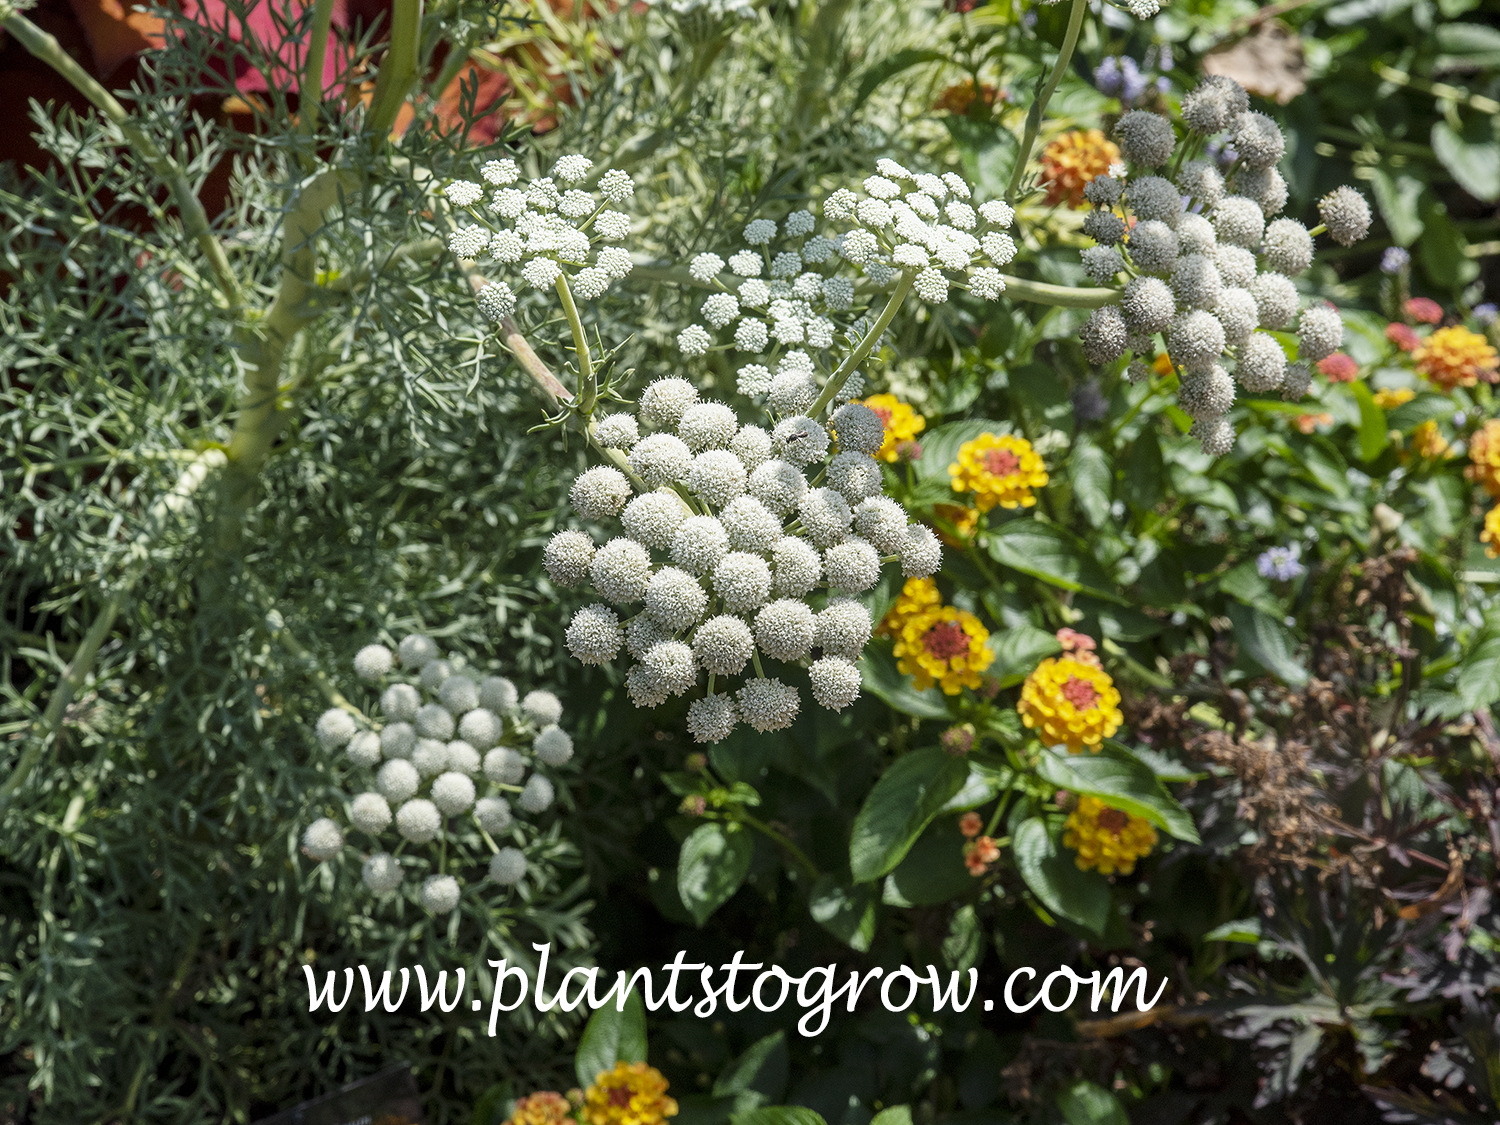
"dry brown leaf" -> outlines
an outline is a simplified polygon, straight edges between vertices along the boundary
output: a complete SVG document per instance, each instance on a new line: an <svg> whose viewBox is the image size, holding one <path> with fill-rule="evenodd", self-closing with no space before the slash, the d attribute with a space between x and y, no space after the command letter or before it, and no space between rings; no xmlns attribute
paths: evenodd
<svg viewBox="0 0 1500 1125"><path fill-rule="evenodd" d="M1280 22L1268 20L1258 25L1252 33L1229 45L1216 48L1203 58L1202 65L1205 73L1230 77L1250 92L1284 105L1307 89L1307 72L1301 40L1290 28Z"/></svg>

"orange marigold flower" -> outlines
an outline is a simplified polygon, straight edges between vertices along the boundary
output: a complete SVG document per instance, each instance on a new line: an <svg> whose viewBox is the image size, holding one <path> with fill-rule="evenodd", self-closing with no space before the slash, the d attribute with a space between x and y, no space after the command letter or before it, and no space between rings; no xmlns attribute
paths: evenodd
<svg viewBox="0 0 1500 1125"><path fill-rule="evenodd" d="M882 446L874 456L894 464L900 455L896 447L900 444L910 442L926 427L925 418L915 412L909 404L899 401L891 394L877 394L862 400L863 404L880 416L885 428L885 436Z"/></svg>
<svg viewBox="0 0 1500 1125"><path fill-rule="evenodd" d="M554 1091L541 1091L517 1099L512 1113L504 1125L576 1125L573 1107L565 1097Z"/></svg>
<svg viewBox="0 0 1500 1125"><path fill-rule="evenodd" d="M1471 464L1466 470L1466 476L1483 486L1492 496L1500 497L1500 419L1491 419L1473 434L1469 442L1469 456Z"/></svg>
<svg viewBox="0 0 1500 1125"><path fill-rule="evenodd" d="M957 461L948 468L954 491L974 493L978 511L987 512L997 505L1010 509L1035 506L1036 500L1032 490L1046 485L1049 478L1041 459L1025 439L1012 436L985 433L959 447Z"/></svg>
<svg viewBox="0 0 1500 1125"><path fill-rule="evenodd" d="M1412 446L1417 455L1424 458L1436 459L1450 454L1450 445L1439 429L1435 420L1428 420L1417 426L1412 435Z"/></svg>
<svg viewBox="0 0 1500 1125"><path fill-rule="evenodd" d="M1406 352L1413 352L1422 345L1422 337L1409 326L1399 322L1390 322L1385 329L1385 337L1401 351Z"/></svg>
<svg viewBox="0 0 1500 1125"><path fill-rule="evenodd" d="M1435 325L1441 323L1444 315L1441 306L1434 300L1423 297L1415 297L1407 300L1404 305L1404 310L1407 316L1420 323L1426 323Z"/></svg>
<svg viewBox="0 0 1500 1125"><path fill-rule="evenodd" d="M1410 388L1403 388L1383 389L1375 392L1373 397L1377 406L1384 410L1389 411L1414 399L1416 392Z"/></svg>
<svg viewBox="0 0 1500 1125"><path fill-rule="evenodd" d="M1121 161L1120 149L1098 129L1069 131L1047 145L1041 155L1041 183L1047 188L1046 203L1052 205L1062 202L1075 209L1085 205L1084 187L1094 179L1106 173L1110 165Z"/></svg>
<svg viewBox="0 0 1500 1125"><path fill-rule="evenodd" d="M1104 738L1110 737L1119 729L1123 718L1118 706L1121 698L1110 677L1096 662L1089 662L1072 655L1046 659L1027 677L1017 706L1025 726L1038 732L1043 742L1050 746L1065 745L1071 754L1087 749L1097 754Z"/></svg>
<svg viewBox="0 0 1500 1125"><path fill-rule="evenodd" d="M989 864L998 860L1000 855L999 848L990 836L982 836L965 844L964 851L965 864L971 875L978 877L985 874Z"/></svg>
<svg viewBox="0 0 1500 1125"><path fill-rule="evenodd" d="M1342 352L1334 352L1317 363L1317 369L1332 382L1352 382L1358 377L1358 365L1353 358Z"/></svg>
<svg viewBox="0 0 1500 1125"><path fill-rule="evenodd" d="M1486 555L1491 558L1500 558L1500 505L1497 505L1487 513L1484 522L1484 529L1481 534L1481 542L1486 543Z"/></svg>
<svg viewBox="0 0 1500 1125"><path fill-rule="evenodd" d="M667 1118L677 1114L678 1106L674 1099L666 1096L668 1082L659 1071L643 1062L626 1063L616 1062L612 1070L600 1073L585 1092L580 1115L586 1125L660 1125Z"/></svg>
<svg viewBox="0 0 1500 1125"><path fill-rule="evenodd" d="M980 686L980 673L994 661L994 654L988 647L989 632L974 614L953 606L944 606L915 615L904 622L898 634L894 649L900 672L912 677L917 690L925 690L937 684L946 695L957 695L963 686L974 690Z"/></svg>
<svg viewBox="0 0 1500 1125"><path fill-rule="evenodd" d="M1063 844L1077 852L1075 862L1081 870L1097 869L1103 874L1130 874L1139 858L1149 853L1159 841L1155 828L1147 821L1106 805L1096 797L1080 796L1078 806L1066 819Z"/></svg>
<svg viewBox="0 0 1500 1125"><path fill-rule="evenodd" d="M1460 325L1437 329L1412 355L1418 371L1445 392L1459 386L1472 387L1479 381L1495 382L1500 364L1500 356L1484 337Z"/></svg>
<svg viewBox="0 0 1500 1125"><path fill-rule="evenodd" d="M934 525L934 530L944 544L961 549L972 536L980 518L981 513L978 509L961 505L937 504L933 508L933 515L951 526L953 530L951 534L943 530L941 526Z"/></svg>
<svg viewBox="0 0 1500 1125"><path fill-rule="evenodd" d="M1312 434L1318 426L1331 424L1333 419L1331 414L1325 412L1317 414L1301 414L1296 418L1295 424L1302 434Z"/></svg>
<svg viewBox="0 0 1500 1125"><path fill-rule="evenodd" d="M934 580L930 577L914 578L906 579L900 594L885 614L877 630L882 635L899 635L902 627L908 619L941 606L941 595Z"/></svg>
<svg viewBox="0 0 1500 1125"><path fill-rule="evenodd" d="M983 827L983 819L977 812L969 811L962 816L959 823L960 831L965 838L972 838L979 835Z"/></svg>

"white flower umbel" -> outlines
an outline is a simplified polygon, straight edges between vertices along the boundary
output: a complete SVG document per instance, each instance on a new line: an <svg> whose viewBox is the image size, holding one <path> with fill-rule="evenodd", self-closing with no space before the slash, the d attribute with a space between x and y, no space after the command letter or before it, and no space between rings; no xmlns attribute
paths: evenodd
<svg viewBox="0 0 1500 1125"><path fill-rule="evenodd" d="M327 711L317 720L313 734L325 754L350 763L348 819L360 846L371 849L361 871L367 888L381 896L403 887L403 863L426 877L412 886L420 902L435 915L453 910L461 897L454 871L481 845L496 858L490 861L491 881L505 888L519 881L528 868L518 847L502 847L496 837L522 841L526 826L513 815L512 805L526 816L538 816L555 804L556 785L536 769L562 767L575 757L574 741L558 724L563 717L562 702L549 690L533 690L522 696L508 678L478 674L458 656L444 657L437 644L424 635L403 638L395 653L380 645L367 645L353 658L355 677L372 695L372 709L384 722L372 721L348 703ZM578 614L567 638L576 655L606 663L620 649L623 631L615 611L599 603ZM583 474L573 491L576 503L611 518L630 491L624 477L609 469L610 476ZM311 822L302 834L302 847L313 860L336 860L345 848L344 829L326 815ZM587 168L577 164L557 169L558 178L587 175ZM399 849L404 857L400 864L391 853Z"/></svg>
<svg viewBox="0 0 1500 1125"><path fill-rule="evenodd" d="M1084 193L1093 206L1082 228L1099 246L1084 251L1083 263L1095 280L1106 281L1117 265L1130 274L1118 305L1096 309L1079 332L1086 360L1099 366L1124 361L1131 382L1146 379L1162 344L1179 378L1178 405L1195 420L1190 432L1210 455L1223 455L1234 445L1234 430L1226 416L1235 400L1235 382L1243 392L1300 398L1309 387L1306 364L1323 358L1339 345L1342 330L1337 311L1316 298L1305 312L1291 277L1305 274L1314 260L1314 236L1326 232L1343 246L1363 238L1372 220L1367 202L1354 188L1340 187L1319 201L1324 225L1310 231L1291 218L1275 218L1287 202L1287 184L1276 167L1287 151L1283 134L1273 118L1250 110L1247 93L1231 79L1212 75L1183 98L1181 122L1147 110L1132 110L1121 119L1114 133L1128 162L1093 180ZM1218 135L1239 154L1229 181L1214 160L1198 157L1207 139ZM1258 329L1281 330L1298 325L1300 364L1288 364L1279 343Z"/></svg>

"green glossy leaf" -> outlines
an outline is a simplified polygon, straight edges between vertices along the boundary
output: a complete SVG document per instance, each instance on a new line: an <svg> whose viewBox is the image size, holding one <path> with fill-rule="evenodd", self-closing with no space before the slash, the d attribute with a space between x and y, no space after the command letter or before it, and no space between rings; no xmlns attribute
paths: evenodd
<svg viewBox="0 0 1500 1125"><path fill-rule="evenodd" d="M477 1100L469 1125L502 1125L511 1117L508 1108L515 1098L512 1082L507 1079L488 1088Z"/></svg>
<svg viewBox="0 0 1500 1125"><path fill-rule="evenodd" d="M1450 419L1457 409L1457 405L1452 397L1435 393L1420 393L1416 398L1390 411L1387 417L1389 427L1407 433L1426 420Z"/></svg>
<svg viewBox="0 0 1500 1125"><path fill-rule="evenodd" d="M998 435L1011 433L1015 430L1011 424L982 418L974 418L939 425L918 435L923 453L914 468L918 478L935 482L947 490L946 495L950 500L958 495L951 491L951 476L947 469L956 462L959 448L965 443L976 439L985 432Z"/></svg>
<svg viewBox="0 0 1500 1125"><path fill-rule="evenodd" d="M910 1107L906 1105L887 1107L873 1117L869 1125L912 1125L913 1118Z"/></svg>
<svg viewBox="0 0 1500 1125"><path fill-rule="evenodd" d="M1127 503L1138 512L1151 511L1162 499L1167 478L1160 446L1154 427L1145 427L1132 444L1123 461L1122 492Z"/></svg>
<svg viewBox="0 0 1500 1125"><path fill-rule="evenodd" d="M1423 216L1425 227L1424 236L1417 245L1422 264L1430 277L1441 286L1455 288L1472 280L1478 275L1479 265L1468 255L1469 243L1450 218L1445 205L1429 195L1424 199Z"/></svg>
<svg viewBox="0 0 1500 1125"><path fill-rule="evenodd" d="M1114 583L1098 562L1086 553L1076 541L1059 529L1034 519L1023 518L1008 521L986 536L985 543L991 556L1003 565L1063 589L1087 593L1111 602L1127 604L1115 591Z"/></svg>
<svg viewBox="0 0 1500 1125"><path fill-rule="evenodd" d="M946 816L933 821L916 841L907 854L886 879L882 898L887 904L905 907L949 902L972 889L974 882L964 863L963 849L964 841L954 817Z"/></svg>
<svg viewBox="0 0 1500 1125"><path fill-rule="evenodd" d="M1491 705L1500 699L1500 637L1490 637L1471 650L1464 658L1458 676L1458 694L1466 710Z"/></svg>
<svg viewBox="0 0 1500 1125"><path fill-rule="evenodd" d="M736 1113L731 1118L731 1125L828 1125L818 1113L810 1109L792 1106L769 1106L742 1113Z"/></svg>
<svg viewBox="0 0 1500 1125"><path fill-rule="evenodd" d="M683 843L679 862L677 885L682 901L699 926L738 890L748 873L753 851L753 841L748 830L736 824L710 822L699 826Z"/></svg>
<svg viewBox="0 0 1500 1125"><path fill-rule="evenodd" d="M946 56L938 51L926 49L905 49L884 57L864 70L854 97L853 108L860 106L884 82L905 70L923 63L945 61Z"/></svg>
<svg viewBox="0 0 1500 1125"><path fill-rule="evenodd" d="M1069 459L1070 478L1074 491L1074 499L1090 525L1096 528L1104 526L1111 518L1110 512L1113 475L1107 456L1096 444L1081 437L1075 444Z"/></svg>
<svg viewBox="0 0 1500 1125"><path fill-rule="evenodd" d="M1397 245L1410 247L1422 233L1425 225L1421 216L1419 204L1425 185L1419 180L1405 174L1394 176L1382 169L1375 169L1371 183L1377 206Z"/></svg>
<svg viewBox="0 0 1500 1125"><path fill-rule="evenodd" d="M1382 453L1388 444L1388 423L1384 412L1375 402L1369 387L1360 379L1348 385L1348 389L1358 404L1360 417L1359 434L1361 457L1366 463L1372 461Z"/></svg>
<svg viewBox="0 0 1500 1125"><path fill-rule="evenodd" d="M1223 923L1203 936L1202 941L1226 941L1239 943L1258 944L1261 938L1261 923L1259 918L1252 917Z"/></svg>
<svg viewBox="0 0 1500 1125"><path fill-rule="evenodd" d="M1200 842L1192 817L1165 789L1151 768L1122 751L1117 753L1072 755L1047 749L1039 756L1037 774L1051 784L1078 793L1095 797L1134 816L1143 818L1175 837L1193 843Z"/></svg>
<svg viewBox="0 0 1500 1125"><path fill-rule="evenodd" d="M612 1069L617 1062L644 1062L647 1057L647 1041L644 1005L638 990L631 990L622 1012L613 1001L594 1011L586 1025L575 1056L575 1072L581 1086L591 1085L600 1073Z"/></svg>
<svg viewBox="0 0 1500 1125"><path fill-rule="evenodd" d="M810 896L809 911L814 920L840 940L861 952L868 950L876 929L877 911L877 894L869 883L850 885L831 874L824 873L816 882Z"/></svg>
<svg viewBox="0 0 1500 1125"><path fill-rule="evenodd" d="M1130 1125L1129 1118L1121 1104L1112 1092L1087 1080L1080 1080L1057 1095L1058 1107L1068 1125Z"/></svg>
<svg viewBox="0 0 1500 1125"><path fill-rule="evenodd" d="M942 945L944 960L951 969L964 973L977 964L983 951L984 933L972 905L965 905L955 912L950 924L949 931Z"/></svg>
<svg viewBox="0 0 1500 1125"><path fill-rule="evenodd" d="M1000 680L1003 687L1020 681L1044 658L1062 651L1054 633L1029 625L1023 625L998 629L990 635L988 646L995 655L995 659L987 672Z"/></svg>
<svg viewBox="0 0 1500 1125"><path fill-rule="evenodd" d="M1028 887L1049 912L1101 935L1107 923L1110 903L1109 884L1096 872L1085 872L1078 868L1071 853L1061 849L1051 837L1045 821L1038 816L1022 821L1013 835L1013 851L1017 867Z"/></svg>
<svg viewBox="0 0 1500 1125"><path fill-rule="evenodd" d="M1233 626L1233 639L1239 647L1266 670L1290 686L1299 687L1306 683L1309 674L1295 656L1293 640L1288 629L1278 620L1260 609L1230 601L1224 609Z"/></svg>
<svg viewBox="0 0 1500 1125"><path fill-rule="evenodd" d="M938 688L919 691L914 687L912 679L899 671L896 659L886 646L877 644L866 650L859 663L863 688L897 711L920 718L947 719L951 714L947 698Z"/></svg>
<svg viewBox="0 0 1500 1125"><path fill-rule="evenodd" d="M1500 198L1500 145L1490 142L1473 143L1466 140L1441 119L1431 127L1431 141L1434 152L1443 165L1469 194L1485 202L1493 202Z"/></svg>
<svg viewBox="0 0 1500 1125"><path fill-rule="evenodd" d="M905 856L925 827L965 782L969 772L967 763L934 747L913 751L900 757L881 775L855 818L850 841L850 867L855 883L866 883L890 872Z"/></svg>
<svg viewBox="0 0 1500 1125"><path fill-rule="evenodd" d="M711 1092L716 1097L731 1095L758 1094L763 1101L775 1101L784 1095L789 1069L789 1059L784 1032L778 1030L754 1043L727 1066L714 1083ZM758 1107L744 1105L745 1110Z"/></svg>

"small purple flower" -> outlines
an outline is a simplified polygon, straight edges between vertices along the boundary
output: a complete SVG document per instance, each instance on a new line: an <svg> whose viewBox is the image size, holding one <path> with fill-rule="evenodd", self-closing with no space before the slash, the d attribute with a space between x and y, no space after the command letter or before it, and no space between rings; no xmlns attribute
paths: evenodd
<svg viewBox="0 0 1500 1125"><path fill-rule="evenodd" d="M1239 154L1236 148L1230 143L1211 139L1205 144L1204 153L1205 157L1216 162L1222 169L1227 169L1233 165L1238 158Z"/></svg>
<svg viewBox="0 0 1500 1125"><path fill-rule="evenodd" d="M1127 56L1108 56L1095 68L1093 76L1097 88L1106 95L1119 98L1124 103L1132 103L1144 93L1148 84L1134 60Z"/></svg>
<svg viewBox="0 0 1500 1125"><path fill-rule="evenodd" d="M1500 314L1500 310L1494 302L1487 302L1475 307L1472 311L1473 318L1482 326L1487 326L1493 323Z"/></svg>
<svg viewBox="0 0 1500 1125"><path fill-rule="evenodd" d="M1389 275L1396 275L1409 266L1410 260L1410 253L1402 247L1393 246L1385 250L1381 260L1380 267L1381 271Z"/></svg>
<svg viewBox="0 0 1500 1125"><path fill-rule="evenodd" d="M1273 578L1279 581L1290 581L1306 573L1306 568L1300 562L1301 545L1295 542L1286 547L1272 547L1257 557L1257 570L1262 577Z"/></svg>

